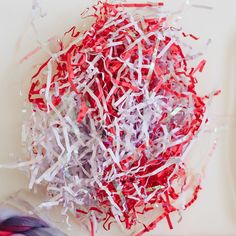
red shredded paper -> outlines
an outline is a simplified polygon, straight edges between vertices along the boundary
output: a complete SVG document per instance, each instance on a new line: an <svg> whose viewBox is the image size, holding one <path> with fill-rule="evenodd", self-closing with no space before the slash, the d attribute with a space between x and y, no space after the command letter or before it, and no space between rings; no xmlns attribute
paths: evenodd
<svg viewBox="0 0 236 236"><path fill-rule="evenodd" d="M34 117L40 114L38 121L48 119L44 128L58 133L59 141L55 137L50 139L49 131L42 134L43 128L39 131L43 138L37 141L35 137L40 128L33 128L34 134L30 136L30 143L35 157L41 153L47 160L40 167L36 175L31 173L37 185L42 182L48 186L48 191L53 200L68 208L75 207L77 216L80 219L86 216L90 217L91 231L95 235L95 223L102 221L104 229L110 230L111 223L115 221L129 229L138 223L142 223L140 216L149 211L159 210L155 219L147 225L135 236L140 236L156 227L159 221L165 218L170 228L173 229L170 213L184 210L193 204L201 188L199 179L188 183L194 178L189 172L184 156L189 145L198 133L201 127L207 120L205 116L206 107L205 102L210 96L199 97L195 89L197 81L196 74L202 71L207 61L203 60L194 68L188 67L189 54L184 51L186 46L180 41L184 38L199 40L196 36L179 31L169 25L166 16L158 13L163 3L149 4L118 4L98 3L93 14L95 21L90 30L83 32L77 32L74 26L68 33L76 41L66 48L61 42L61 50L42 65L33 77L28 99L33 105ZM126 12L126 7L150 8L157 7L157 14L153 17L136 15ZM61 144L67 151L67 161L55 172L53 166L58 160L58 151ZM179 200L185 192L190 192L192 197L181 205ZM65 108L70 106L74 113L74 117ZM74 126L81 132L79 137L75 130ZM73 122L73 127L68 122L68 118ZM67 131L61 129L68 124ZM70 187L70 198L66 193ZM66 175L63 169L69 169Z"/></svg>

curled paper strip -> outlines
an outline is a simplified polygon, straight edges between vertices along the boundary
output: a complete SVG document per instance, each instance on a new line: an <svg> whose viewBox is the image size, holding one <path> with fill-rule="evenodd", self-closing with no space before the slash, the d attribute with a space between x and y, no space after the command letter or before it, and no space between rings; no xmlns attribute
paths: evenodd
<svg viewBox="0 0 236 236"><path fill-rule="evenodd" d="M105 229L109 231L111 223L115 221L122 227L130 229L138 223L144 224L144 229L136 235L141 236L146 232L155 228L159 221L166 218L170 228L172 228L170 213L185 210L197 199L201 178L189 170L185 161L186 151L207 120L205 115L207 99L219 93L214 91L211 95L199 96L196 91L197 73L202 72L206 62L203 58L195 67L189 66L197 58L186 41L193 42L199 38L175 28L168 21L168 14L161 11L163 3L151 4L111 4L99 2L91 16L95 20L89 31L77 32L75 26L65 34L71 34L72 42L67 46L61 41L60 50L43 63L32 79L28 97L29 101L32 105L32 113L30 119L23 126L24 141L30 158L28 162L31 175L30 188L36 185L45 185L51 200L40 205L46 207L63 205L66 211L75 212L79 220L90 219L92 236L96 230L97 223L102 221ZM146 226L139 216L155 209L159 212L155 219ZM148 10L152 8L151 14L143 14L127 11L131 7Z"/></svg>

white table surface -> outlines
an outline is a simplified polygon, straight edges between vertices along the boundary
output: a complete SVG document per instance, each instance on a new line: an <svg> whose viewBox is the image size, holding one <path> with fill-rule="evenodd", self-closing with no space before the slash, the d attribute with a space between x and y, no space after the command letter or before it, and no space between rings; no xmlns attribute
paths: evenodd
<svg viewBox="0 0 236 236"><path fill-rule="evenodd" d="M218 140L215 152L209 163L205 181L197 203L185 212L183 221L179 224L175 224L174 230L169 231L166 222L162 222L158 228L147 235L194 235L236 235L236 199L235 195L236 183L236 143L235 139L236 123L236 40L236 0L231 0L193 0L192 4L203 4L212 6L214 10L205 10L194 8L186 12L183 22L184 27L186 31L201 36L203 41L212 38L212 43L206 54L207 64L205 71L201 76L200 87L201 93L210 91L210 88L222 88L222 93L213 101L211 113L215 125L224 129L217 133ZM21 58L37 46L35 35L30 25L32 0L0 0L0 132L0 163L12 162L17 158L22 156L20 137L21 133L22 111L21 113L23 99L19 94L22 81L29 80L33 66L43 61L44 57L39 53L21 64L18 63ZM55 35L60 35L74 25L78 24L80 20L79 15L87 6L91 5L92 1L76 0L42 0L43 10L47 11L47 16L38 22L38 31L41 39L45 40ZM19 189L27 187L28 180L19 170L6 170L0 169L0 199ZM196 158L201 155L207 155L207 148L210 144L207 140L199 142L194 146L194 157ZM72 236L89 234L74 224L68 234ZM164 0L174 10L185 1L175 0ZM101 233L97 235L123 235L114 228L113 232Z"/></svg>

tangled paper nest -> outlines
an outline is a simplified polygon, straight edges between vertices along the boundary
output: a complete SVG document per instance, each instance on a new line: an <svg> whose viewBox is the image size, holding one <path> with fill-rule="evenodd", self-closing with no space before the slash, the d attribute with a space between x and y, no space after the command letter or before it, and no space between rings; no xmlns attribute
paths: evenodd
<svg viewBox="0 0 236 236"><path fill-rule="evenodd" d="M31 118L24 123L24 139L30 159L30 189L35 185L45 185L51 200L41 205L48 206L63 205L65 209L74 212L80 220L87 217L90 219L92 236L96 228L97 222L103 222L104 229L109 229L114 220L123 227L129 229L134 225L143 221L141 215L159 208L156 218L136 235L140 235L154 228L161 219L166 218L171 229L172 225L169 215L171 212L184 210L196 200L201 178L192 174L188 169L185 159L188 148L207 119L205 115L206 107L205 103L209 96L199 96L195 89L197 73L202 71L206 61L198 59L186 42L194 42L198 38L172 26L168 19L168 13L161 12L162 4L109 4L105 2L94 6L94 22L91 29L78 33L74 27L68 32L73 40L67 47L61 42L59 51L53 54L39 69L32 79L28 97L32 107ZM143 8L153 14L140 14L128 11L129 7ZM194 68L187 65L196 58L200 61ZM182 198L183 194L189 197Z"/></svg>

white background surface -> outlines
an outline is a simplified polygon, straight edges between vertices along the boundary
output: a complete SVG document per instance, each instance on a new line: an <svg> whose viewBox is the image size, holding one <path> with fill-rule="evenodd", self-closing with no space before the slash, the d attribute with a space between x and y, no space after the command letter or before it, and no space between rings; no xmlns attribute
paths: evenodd
<svg viewBox="0 0 236 236"><path fill-rule="evenodd" d="M222 88L222 94L213 101L211 112L214 126L223 127L217 134L218 139L216 151L208 166L206 178L203 189L200 193L198 202L191 207L184 215L183 221L179 224L175 224L175 229L170 232L165 221L161 224L159 228L147 235L192 235L236 235L236 200L235 196L236 182L236 138L235 134L236 128L236 81L236 0L211 0L207 1L193 0L193 4L203 4L212 6L214 10L205 10L194 8L189 9L184 15L183 24L186 32L190 32L201 37L204 42L211 37L213 41L205 57L209 63L201 77L200 87L201 92L210 91L210 88ZM29 79L33 71L33 66L43 61L46 57L39 53L21 64L18 63L21 58L37 46L35 34L30 26L32 0L0 0L0 121L0 163L12 162L21 155L21 146L20 139L22 112L21 113L23 98L19 95L22 82ZM94 1L76 0L44 0L42 6L48 15L37 23L39 36L42 41L56 35L60 35L74 25L78 25L80 18L80 13ZM27 185L27 178L20 172L16 170L4 170L0 169L0 197L4 198L9 194ZM194 147L194 158L207 154L207 149L212 144L205 139ZM173 10L178 9L183 1L166 0L167 5ZM79 227L75 227L69 232L70 236L79 235ZM105 235L123 235L114 231ZM86 235L85 231L80 235Z"/></svg>

